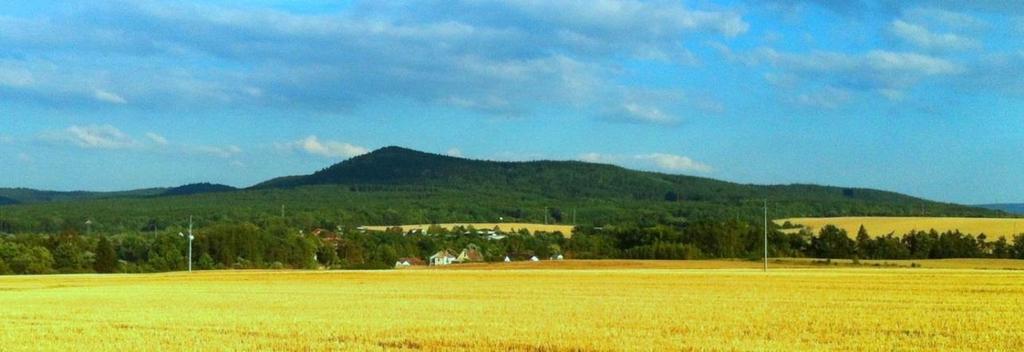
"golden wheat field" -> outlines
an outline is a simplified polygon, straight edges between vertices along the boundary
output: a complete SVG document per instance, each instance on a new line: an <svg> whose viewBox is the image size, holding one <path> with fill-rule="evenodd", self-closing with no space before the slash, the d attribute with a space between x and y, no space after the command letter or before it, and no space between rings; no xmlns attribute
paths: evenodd
<svg viewBox="0 0 1024 352"><path fill-rule="evenodd" d="M91 351L178 350L432 350L455 351L771 350L778 351L811 350L1020 350L1024 345L1024 272L999 270L807 268L781 269L763 273L755 269L619 269L606 267L589 270L407 270L364 272L340 271L229 271L135 275L97 275L0 277L0 350L87 350Z"/></svg>
<svg viewBox="0 0 1024 352"><path fill-rule="evenodd" d="M585 260L541 261L537 262L525 261L487 263L485 262L460 264L443 267L444 270L594 270L617 269L762 269L763 265L760 260L716 259L714 260ZM1024 270L1024 260L980 258L884 260L868 260L832 259L825 263L824 259L810 258L769 258L769 267L773 269L818 268L825 266L870 267L890 267L945 269L1018 270ZM437 270L432 267L409 267L401 270Z"/></svg>
<svg viewBox="0 0 1024 352"><path fill-rule="evenodd" d="M897 237L912 230L926 231L934 229L940 232L958 230L964 233L977 234L985 233L991 240L1003 235L1009 239L1015 234L1024 233L1024 218L972 218L950 217L834 217L830 218L792 218L773 220L780 225L788 221L793 224L802 225L815 232L822 227L830 224L846 230L851 236L855 235L862 224L872 236L882 236L894 231Z"/></svg>
<svg viewBox="0 0 1024 352"><path fill-rule="evenodd" d="M454 227L472 227L479 230L491 230L497 228L503 232L515 232L524 229L532 233L539 231L552 233L557 232L561 232L565 237L570 237L575 226L569 225L537 224L533 223L444 223L442 224L419 224L395 226L365 226L366 229L372 231L384 231L390 228L399 227L405 232L415 230L425 231L432 226L439 226L446 229L450 229Z"/></svg>

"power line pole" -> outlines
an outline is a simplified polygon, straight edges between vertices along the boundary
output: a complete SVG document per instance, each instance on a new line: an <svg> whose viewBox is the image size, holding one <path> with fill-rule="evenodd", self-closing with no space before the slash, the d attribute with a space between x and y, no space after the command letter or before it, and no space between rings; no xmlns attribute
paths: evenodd
<svg viewBox="0 0 1024 352"><path fill-rule="evenodd" d="M188 241L188 271L192 273L192 242L194 238L192 230L193 226L192 216L189 217ZM184 237L184 234L179 232L179 236Z"/></svg>
<svg viewBox="0 0 1024 352"><path fill-rule="evenodd" d="M192 216L190 216L189 229L189 234L188 241L189 239L188 258L188 271L192 273L192 242L194 238L192 230L193 230L193 225Z"/></svg>
<svg viewBox="0 0 1024 352"><path fill-rule="evenodd" d="M767 238L768 231L767 208L767 198L764 201L764 254L763 271L766 272L768 263L768 236Z"/></svg>

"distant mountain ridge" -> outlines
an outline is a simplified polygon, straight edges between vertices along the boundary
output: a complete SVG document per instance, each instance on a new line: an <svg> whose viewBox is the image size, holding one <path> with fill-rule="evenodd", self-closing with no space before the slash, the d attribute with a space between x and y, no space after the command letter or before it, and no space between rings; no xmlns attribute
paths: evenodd
<svg viewBox="0 0 1024 352"><path fill-rule="evenodd" d="M179 196L199 194L210 193L228 192L238 190L237 188L228 185L207 183L194 183L172 188L171 188L159 194L161 196Z"/></svg>
<svg viewBox="0 0 1024 352"><path fill-rule="evenodd" d="M0 197L11 200L19 204L43 203L61 201L71 201L97 199L112 198L122 198L141 197L158 195L166 190L166 188L150 188L124 191L106 192L80 191L58 191L38 190L26 188L0 188Z"/></svg>
<svg viewBox="0 0 1024 352"><path fill-rule="evenodd" d="M996 204L986 204L974 205L978 207L989 209L1002 211L1013 214L1024 215L1024 203L998 203Z"/></svg>
<svg viewBox="0 0 1024 352"><path fill-rule="evenodd" d="M16 200L9 198L1 196L0 197L0 205L10 205L17 204L20 203Z"/></svg>

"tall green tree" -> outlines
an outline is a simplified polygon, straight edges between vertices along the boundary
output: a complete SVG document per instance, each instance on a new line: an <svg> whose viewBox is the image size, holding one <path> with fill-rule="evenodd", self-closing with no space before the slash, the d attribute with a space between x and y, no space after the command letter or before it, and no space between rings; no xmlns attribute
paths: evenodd
<svg viewBox="0 0 1024 352"><path fill-rule="evenodd" d="M99 273L112 273L117 271L117 261L118 259L114 247L106 236L101 236L97 244L95 258L93 265L94 270Z"/></svg>
<svg viewBox="0 0 1024 352"><path fill-rule="evenodd" d="M850 258L855 254L855 242L849 238L847 232L832 225L826 225L820 231L818 237L813 238L811 246L816 256L823 258L837 258L841 259Z"/></svg>
<svg viewBox="0 0 1024 352"><path fill-rule="evenodd" d="M856 237L856 249L857 257L862 259L871 258L875 258L875 241L873 241L867 231L863 225L861 225L858 230L858 233Z"/></svg>

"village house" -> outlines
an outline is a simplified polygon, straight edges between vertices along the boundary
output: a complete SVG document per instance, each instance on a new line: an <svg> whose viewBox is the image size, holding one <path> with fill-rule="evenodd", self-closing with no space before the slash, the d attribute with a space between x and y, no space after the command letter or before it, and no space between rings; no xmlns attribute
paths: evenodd
<svg viewBox="0 0 1024 352"><path fill-rule="evenodd" d="M479 262L484 261L484 257L479 249L479 247L474 244L469 244L466 248L462 250L456 258L455 262Z"/></svg>
<svg viewBox="0 0 1024 352"><path fill-rule="evenodd" d="M429 265L433 266L442 265L448 265L456 262L457 257L454 256L449 250L445 249L440 251L429 257Z"/></svg>

